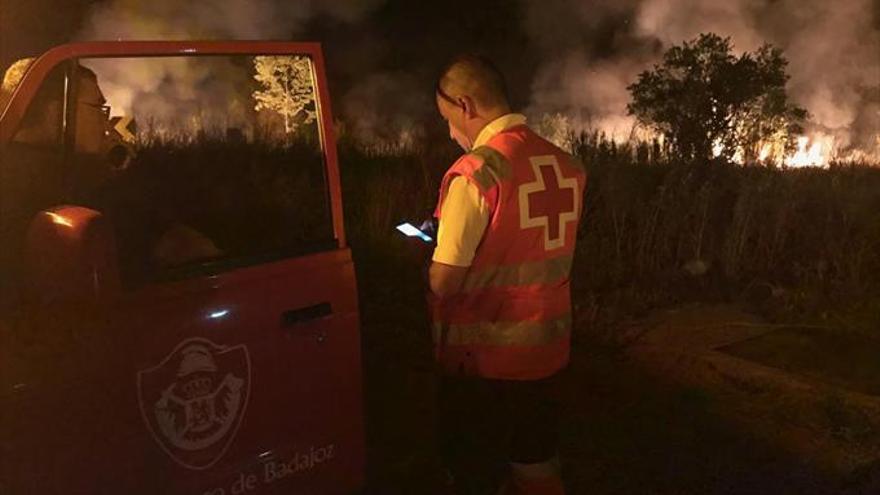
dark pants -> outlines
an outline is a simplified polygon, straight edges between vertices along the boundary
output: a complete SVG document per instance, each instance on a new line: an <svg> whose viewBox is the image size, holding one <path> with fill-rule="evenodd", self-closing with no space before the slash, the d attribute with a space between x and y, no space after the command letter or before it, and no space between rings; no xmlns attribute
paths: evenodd
<svg viewBox="0 0 880 495"><path fill-rule="evenodd" d="M456 493L462 495L495 493L507 475L509 462L529 464L547 461L556 455L557 447L559 404L559 374L536 381L485 380L481 378L445 375L441 377L438 394L438 428L440 453L454 480Z"/></svg>

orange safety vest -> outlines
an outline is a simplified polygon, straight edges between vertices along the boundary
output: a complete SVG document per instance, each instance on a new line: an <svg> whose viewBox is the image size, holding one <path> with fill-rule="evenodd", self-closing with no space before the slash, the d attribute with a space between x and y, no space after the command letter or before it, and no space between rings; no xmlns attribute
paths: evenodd
<svg viewBox="0 0 880 495"><path fill-rule="evenodd" d="M479 147L457 160L443 177L436 214L442 223L441 208L451 180L462 175L479 189L490 212L490 220L464 280L462 291L447 297L430 296L436 357L444 371L493 379L534 380L552 375L568 364L571 325L570 274L586 179L584 168L569 155L537 135L524 124L504 130Z"/></svg>

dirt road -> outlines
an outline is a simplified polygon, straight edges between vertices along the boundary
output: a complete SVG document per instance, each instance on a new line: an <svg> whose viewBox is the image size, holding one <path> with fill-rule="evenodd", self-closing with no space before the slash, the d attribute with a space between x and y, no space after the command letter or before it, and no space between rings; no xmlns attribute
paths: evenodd
<svg viewBox="0 0 880 495"><path fill-rule="evenodd" d="M591 340L588 332L578 328L569 375L561 450L565 480L571 494L659 495L770 494L777 495L880 494L880 479L866 475L840 480L791 455L786 454L721 419L708 392L661 384L617 349ZM377 268L359 272L362 294L368 439L369 489L370 494L422 494L439 493L441 470L433 449L433 377L419 273L394 272L391 284L388 271Z"/></svg>

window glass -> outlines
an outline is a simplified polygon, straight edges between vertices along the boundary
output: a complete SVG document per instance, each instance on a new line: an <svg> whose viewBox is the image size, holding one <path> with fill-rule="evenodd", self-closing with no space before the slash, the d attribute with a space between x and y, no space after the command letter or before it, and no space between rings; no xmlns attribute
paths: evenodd
<svg viewBox="0 0 880 495"><path fill-rule="evenodd" d="M334 242L318 123L313 66L308 56L285 56L223 56L84 59L75 120L75 159L71 173L71 193L77 203L94 207L107 215L115 226L121 271L128 286L163 279L185 278L333 247Z"/></svg>

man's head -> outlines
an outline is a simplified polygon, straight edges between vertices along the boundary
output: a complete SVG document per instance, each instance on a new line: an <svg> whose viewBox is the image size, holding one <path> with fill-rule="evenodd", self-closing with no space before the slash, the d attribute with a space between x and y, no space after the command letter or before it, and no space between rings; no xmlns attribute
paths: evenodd
<svg viewBox="0 0 880 495"><path fill-rule="evenodd" d="M108 108L104 97L98 85L95 73L89 69L78 65L76 71L75 125L74 150L79 153L96 154L105 152L108 144L107 135L109 124ZM52 146L59 142L63 109L64 91L64 71L59 66L45 80L32 101L20 124L15 141L34 145Z"/></svg>
<svg viewBox="0 0 880 495"><path fill-rule="evenodd" d="M442 71L436 85L435 97L439 112L449 125L450 136L465 150L469 150L481 130L494 119L510 112L510 107L503 77L498 69L484 57L468 54L455 57Z"/></svg>
<svg viewBox="0 0 880 495"><path fill-rule="evenodd" d="M113 177L115 173L123 169L128 157L124 149L121 155L116 151L121 149L120 143L111 137L109 121L109 108L93 71L77 64L71 83L73 91L70 110L73 115L72 156L68 163L68 186L72 199L87 197ZM55 154L62 142L61 136L65 99L66 67L58 66L48 75L30 103L14 137L14 142L41 148L48 153Z"/></svg>
<svg viewBox="0 0 880 495"><path fill-rule="evenodd" d="M95 73L87 68L79 66L77 71L78 75L76 119L75 148L78 152L94 154L106 152L109 142L107 138L109 127L109 107L97 81Z"/></svg>

